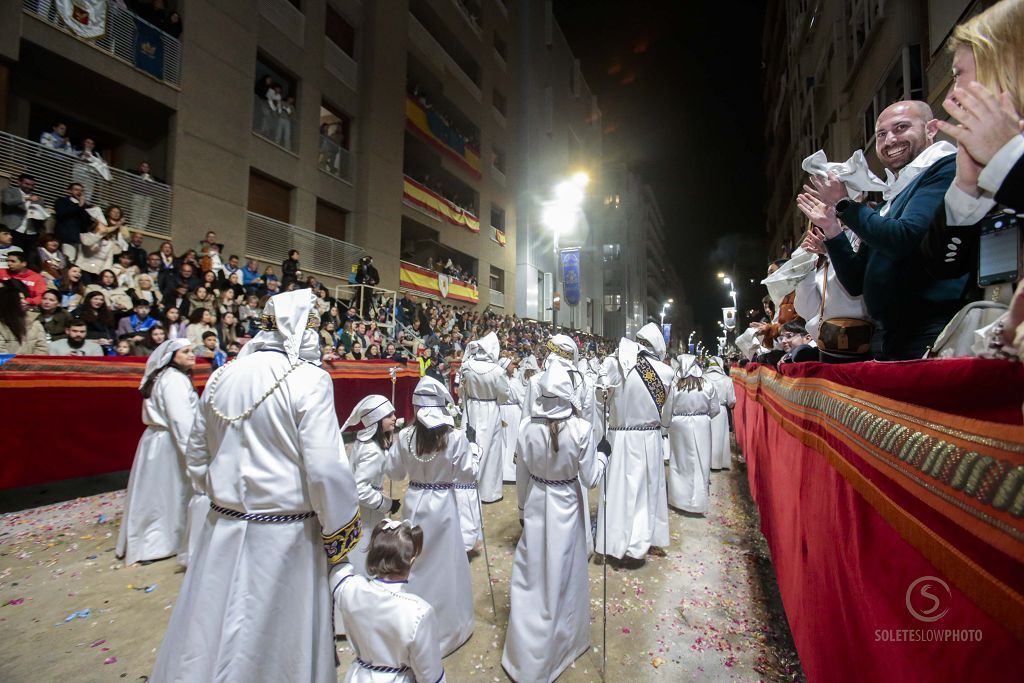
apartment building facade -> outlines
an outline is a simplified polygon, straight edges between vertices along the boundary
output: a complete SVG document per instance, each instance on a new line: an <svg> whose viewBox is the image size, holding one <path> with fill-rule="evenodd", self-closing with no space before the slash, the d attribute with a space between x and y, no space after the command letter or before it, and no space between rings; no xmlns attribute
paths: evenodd
<svg viewBox="0 0 1024 683"><path fill-rule="evenodd" d="M179 39L168 35L135 14L108 6L104 36L84 39L44 0L0 0L0 175L12 178L24 169L36 175L47 198L59 196L68 179L84 172L76 161L40 149L36 141L57 122L65 123L76 148L85 137L93 138L109 166L111 179L97 178L91 190L97 204L119 203L155 247L157 240L172 239L179 251L195 246L208 230L215 230L229 253L276 266L292 248L299 250L302 270L332 284L346 281L351 265L363 254L373 255L384 287L511 312L516 310L515 278L521 154L517 144L521 93L518 53L524 41L518 19L519 4L501 0L189 0L169 4L181 12L185 29ZM437 278L426 266L450 262L464 274L460 278ZM144 184L130 172L147 161L157 182ZM280 102L265 93L275 84Z"/></svg>

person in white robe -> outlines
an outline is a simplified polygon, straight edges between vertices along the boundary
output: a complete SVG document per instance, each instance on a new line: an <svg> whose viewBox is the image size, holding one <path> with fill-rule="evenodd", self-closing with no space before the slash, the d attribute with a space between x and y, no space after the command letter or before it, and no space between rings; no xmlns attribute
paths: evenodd
<svg viewBox="0 0 1024 683"><path fill-rule="evenodd" d="M523 532L516 547L511 577L511 607L501 664L510 677L516 682L553 681L591 646L589 575L587 565L587 539L591 532L583 514L587 504L586 489L598 485L607 465L607 454L596 452L591 422L582 416L577 392L564 365L553 363L544 371L520 433L516 452L532 483L526 501Z"/></svg>
<svg viewBox="0 0 1024 683"><path fill-rule="evenodd" d="M454 493L459 513L460 528L465 552L472 554L476 552L482 540L482 531L481 506L478 491L478 482L475 480L471 482L456 483L454 487ZM455 381L459 395L459 401L461 405L464 399L462 383L464 363L459 368ZM472 357L477 351L479 340L473 340L467 344L464 358ZM462 424L466 426L465 413L461 413Z"/></svg>
<svg viewBox="0 0 1024 683"><path fill-rule="evenodd" d="M469 561L463 546L458 505L454 494L456 485L476 481L479 467L478 460L464 431L453 428L454 420L446 407L453 400L446 387L432 377L424 376L414 390L412 402L416 410L415 422L398 433L398 448L388 452L384 471L391 480L409 479L402 510L404 519L422 528L428 543L410 572L408 591L423 598L434 607L438 620L438 635L442 656L447 656L470 638L474 629L474 612Z"/></svg>
<svg viewBox="0 0 1024 683"><path fill-rule="evenodd" d="M209 496L210 507L201 538L182 585L150 680L156 683L171 681L303 681L337 683L329 572L337 571L361 535L356 483L341 450L332 379L320 366L319 323L311 290L303 289L271 297L261 318L262 330L244 348L237 358L212 373L202 397L187 451L188 470L194 486Z"/></svg>
<svg viewBox="0 0 1024 683"><path fill-rule="evenodd" d="M602 436L595 428L599 422L596 415L597 405L594 385L578 368L578 346L573 338L564 334L555 334L544 344L548 354L544 361L545 371L555 365L559 365L565 369L573 386L574 398L580 407L580 416L590 424L595 444ZM519 507L521 521L529 488L533 483L525 470L520 469L517 473L517 500ZM532 405L539 390L540 375L535 375L527 390L524 406ZM586 528L590 528L590 516L589 503L582 507ZM593 535L587 533L587 552L588 556L594 552ZM527 413L524 417L524 422L530 418Z"/></svg>
<svg viewBox="0 0 1024 683"><path fill-rule="evenodd" d="M712 444L712 418L720 413L720 400L714 385L705 376L698 357L683 353L679 358L679 368L671 385L662 414L662 424L669 429L670 457L667 485L668 505L688 513L704 514L708 511Z"/></svg>
<svg viewBox="0 0 1024 683"><path fill-rule="evenodd" d="M383 493L384 467L388 451L396 447L393 440L396 417L394 407L390 400L381 395L371 394L362 399L353 409L341 428L342 433L351 426L360 425L347 459L352 468L359 500L360 517L364 530L372 530L389 514L396 513L400 507L400 501L391 499ZM347 556L356 575L366 575L366 558L370 544L370 533L363 533L356 548ZM345 623L335 603L335 635L346 635Z"/></svg>
<svg viewBox="0 0 1024 683"><path fill-rule="evenodd" d="M480 471L477 490L481 501L486 504L500 501L503 496L503 448L500 405L506 402L508 395L508 379L499 364L500 344L496 333L492 332L476 342L472 356L467 356L461 367L462 378L459 391L466 424L475 430L475 442L481 450Z"/></svg>
<svg viewBox="0 0 1024 683"><path fill-rule="evenodd" d="M522 405L526 395L526 385L518 368L518 363L514 358L506 357L499 360L499 365L505 372L508 384L508 395L506 401L499 406L502 428L502 479L504 483L514 483L516 478L515 450L520 425L523 415Z"/></svg>
<svg viewBox="0 0 1024 683"><path fill-rule="evenodd" d="M139 442L128 480L124 511L116 544L116 557L123 557L126 565L166 558L178 553L186 534L186 515L191 489L186 470L185 455L195 416L198 398L190 377L196 359L187 340L168 340L159 345L149 357L140 389L143 395L142 420L147 426Z"/></svg>
<svg viewBox="0 0 1024 683"><path fill-rule="evenodd" d="M670 543L661 432L661 414L674 372L661 360L665 352L664 338L658 324L650 323L638 331L635 342L623 337L615 354L604 361L599 386L607 392L608 416L607 437L611 444L613 454L607 475L607 496L599 507L596 552L623 561L626 566L641 565L647 553L664 555L663 547Z"/></svg>
<svg viewBox="0 0 1024 683"><path fill-rule="evenodd" d="M349 625L349 641L356 655L344 678L345 683L442 683L446 680L438 640L438 627L436 613L427 601L407 591L409 573L416 559L422 554L424 538L422 529L407 522L383 519L373 529L366 566L371 579L363 576L348 568L332 576L335 607Z"/></svg>
<svg viewBox="0 0 1024 683"><path fill-rule="evenodd" d="M712 416L712 445L711 466L712 470L731 469L731 445L729 419L728 411L735 407L736 401L735 387L725 368L723 361L717 357L712 357L704 378L713 384L719 397L721 408L717 415Z"/></svg>

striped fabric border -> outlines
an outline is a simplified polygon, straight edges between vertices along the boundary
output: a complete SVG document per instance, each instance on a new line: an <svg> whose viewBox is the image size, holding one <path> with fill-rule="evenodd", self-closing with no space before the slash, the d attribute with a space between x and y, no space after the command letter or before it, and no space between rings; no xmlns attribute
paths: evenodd
<svg viewBox="0 0 1024 683"><path fill-rule="evenodd" d="M1018 563L1024 563L1024 428L955 416L897 401L821 379L783 377L769 368L760 367L750 372L735 368L731 374L739 389L762 406L788 433L822 454L895 530L957 584L973 600L1024 640L1024 599L1019 584L1008 585L906 509L905 503L883 492L873 479L875 474L954 522L964 533L979 539ZM871 476L858 468L858 462L867 465L875 473Z"/></svg>
<svg viewBox="0 0 1024 683"><path fill-rule="evenodd" d="M442 294L437 273L421 267L402 261L400 265L400 286L413 291L441 298ZM448 292L444 298L457 300L475 304L479 302L478 289L460 280L449 278Z"/></svg>
<svg viewBox="0 0 1024 683"><path fill-rule="evenodd" d="M436 194L428 188L407 177L403 177L403 198L410 204L442 219L453 225L465 228L474 233L480 233L480 219L471 213Z"/></svg>

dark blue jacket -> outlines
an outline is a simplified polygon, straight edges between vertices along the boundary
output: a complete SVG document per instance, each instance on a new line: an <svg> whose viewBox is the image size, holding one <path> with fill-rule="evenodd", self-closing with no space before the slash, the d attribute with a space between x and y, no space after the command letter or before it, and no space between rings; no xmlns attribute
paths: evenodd
<svg viewBox="0 0 1024 683"><path fill-rule="evenodd" d="M844 235L825 241L838 278L851 296L863 295L870 316L891 331L921 322L950 317L964 293L967 276L938 280L927 273L920 246L937 211L944 210L944 196L955 175L955 155L949 155L936 162L916 178L894 199L886 216L864 204L855 203L838 216L862 241L856 253Z"/></svg>

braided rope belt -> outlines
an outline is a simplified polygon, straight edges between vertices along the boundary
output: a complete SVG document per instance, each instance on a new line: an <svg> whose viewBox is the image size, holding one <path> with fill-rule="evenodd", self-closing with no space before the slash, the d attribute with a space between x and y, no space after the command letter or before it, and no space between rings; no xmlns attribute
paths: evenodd
<svg viewBox="0 0 1024 683"><path fill-rule="evenodd" d="M420 490L428 490L439 491L448 490L455 487L455 484L451 482L442 482L430 483L410 481L408 487L409 489Z"/></svg>
<svg viewBox="0 0 1024 683"><path fill-rule="evenodd" d="M409 670L409 666L394 667L382 665L374 665L357 657L356 662L360 666L370 671L395 674L402 673Z"/></svg>
<svg viewBox="0 0 1024 683"><path fill-rule="evenodd" d="M551 486L563 486L575 484L577 480L575 478L562 480L549 480L530 474L530 478L535 481Z"/></svg>
<svg viewBox="0 0 1024 683"><path fill-rule="evenodd" d="M463 490L473 490L477 489L477 485L476 481L471 483L454 483L452 488Z"/></svg>
<svg viewBox="0 0 1024 683"><path fill-rule="evenodd" d="M660 425L655 425L653 426L642 426L620 427L612 427L608 428L608 431L653 431L662 429Z"/></svg>
<svg viewBox="0 0 1024 683"><path fill-rule="evenodd" d="M383 486L381 486L370 484L371 488L376 491L382 494L384 490Z"/></svg>
<svg viewBox="0 0 1024 683"><path fill-rule="evenodd" d="M471 400L485 402L497 402L497 398L483 398L471 397L467 396L465 400Z"/></svg>
<svg viewBox="0 0 1024 683"><path fill-rule="evenodd" d="M211 509L218 513L230 518L248 521L268 523L288 523L302 521L316 516L315 511L286 515L271 515L265 514L245 513L219 506L211 501L210 505Z"/></svg>
<svg viewBox="0 0 1024 683"><path fill-rule="evenodd" d="M681 416L708 416L708 412L682 412L678 413L673 413L672 417Z"/></svg>

